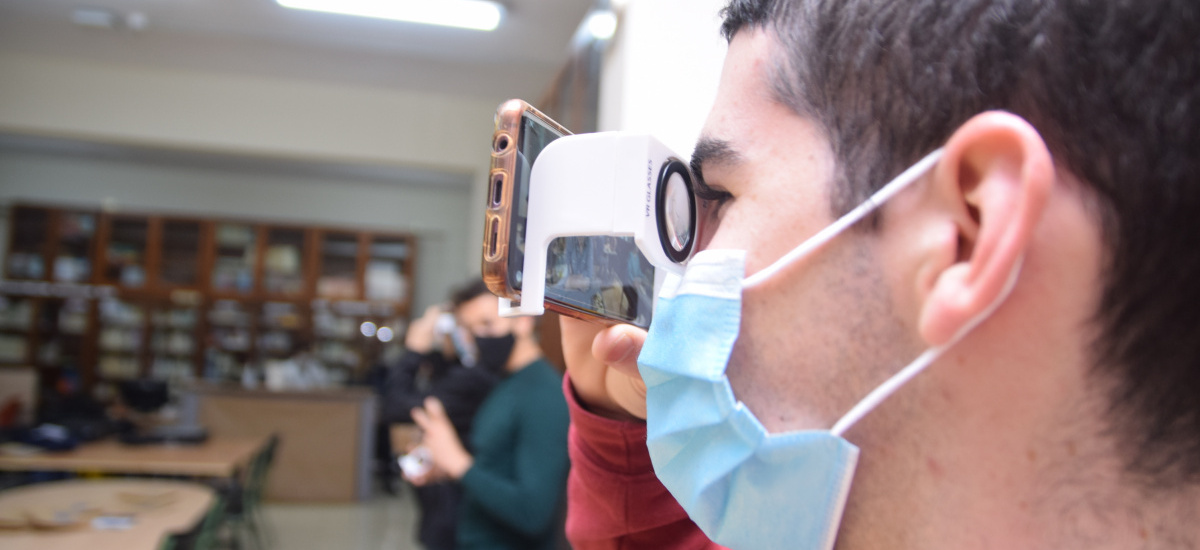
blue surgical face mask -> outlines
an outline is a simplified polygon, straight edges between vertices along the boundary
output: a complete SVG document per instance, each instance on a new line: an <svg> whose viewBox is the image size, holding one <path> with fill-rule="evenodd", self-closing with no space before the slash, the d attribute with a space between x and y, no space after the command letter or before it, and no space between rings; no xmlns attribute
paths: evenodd
<svg viewBox="0 0 1200 550"><path fill-rule="evenodd" d="M1015 282L1020 262L997 300L942 346L928 350L861 401L829 430L809 430L770 434L748 408L736 398L724 372L740 330L743 289L762 282L786 266L811 253L927 172L940 159L940 149L916 164L862 204L765 269L744 280L746 251L704 250L691 259L682 278L672 275L663 285L646 342L639 357L640 372L647 386L647 444L656 474L699 527L714 541L734 549L789 549L828 550L833 546L860 451L841 434L985 319L1002 302Z"/></svg>

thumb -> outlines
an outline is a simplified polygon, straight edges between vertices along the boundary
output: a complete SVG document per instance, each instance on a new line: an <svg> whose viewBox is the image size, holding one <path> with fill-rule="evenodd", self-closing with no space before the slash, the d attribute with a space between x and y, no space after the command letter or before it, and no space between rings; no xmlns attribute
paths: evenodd
<svg viewBox="0 0 1200 550"><path fill-rule="evenodd" d="M646 331L634 326L625 324L619 324L604 330L597 334L593 342L592 349L593 356L610 367L631 377L641 379L637 364L637 360L646 337Z"/></svg>

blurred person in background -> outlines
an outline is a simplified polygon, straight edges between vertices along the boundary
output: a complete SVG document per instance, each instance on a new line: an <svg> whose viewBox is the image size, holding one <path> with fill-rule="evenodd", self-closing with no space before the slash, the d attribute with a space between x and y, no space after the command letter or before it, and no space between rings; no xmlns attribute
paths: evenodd
<svg viewBox="0 0 1200 550"><path fill-rule="evenodd" d="M426 399L423 406L412 410L412 417L423 430L422 447L427 451L433 467L421 476L406 476L419 487L446 480L455 480L461 485L463 497L457 532L457 548L464 550L540 550L554 548L562 533L561 514L568 468L567 447L568 411L561 391L562 377L544 358L536 337L534 318L501 318L498 313L498 300L480 282L471 297L459 302L454 311L459 325L465 329L467 347L475 351L475 369L496 373L503 378L477 412L469 438L455 429L449 404L438 395Z"/></svg>
<svg viewBox="0 0 1200 550"><path fill-rule="evenodd" d="M469 441L477 411L502 377L502 370L475 364L467 350L458 351L454 342L458 327L451 310L456 310L487 288L477 280L466 284L451 296L452 307L437 305L429 307L422 317L413 322L406 333L405 351L395 366L390 369L384 382L382 405L385 424L412 423L411 410L423 406L427 398L434 398L442 405L450 427L459 439ZM415 487L420 511L418 539L427 550L451 550L455 548L455 534L463 489L454 480L441 479ZM402 454L412 450L400 448L389 451ZM388 434L383 434L382 441L389 441ZM395 460L388 460L389 468L395 464Z"/></svg>

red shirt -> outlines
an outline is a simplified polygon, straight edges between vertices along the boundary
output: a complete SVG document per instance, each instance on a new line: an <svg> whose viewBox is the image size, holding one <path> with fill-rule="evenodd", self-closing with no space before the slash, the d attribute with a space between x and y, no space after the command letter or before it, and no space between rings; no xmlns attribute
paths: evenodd
<svg viewBox="0 0 1200 550"><path fill-rule="evenodd" d="M568 377L564 377L564 391L571 418L568 446L571 468L568 480L568 513L566 523L567 538L576 550L602 550L723 549L704 535L655 476L646 446L646 428L643 422L621 421L601 417L585 410L577 399Z"/></svg>

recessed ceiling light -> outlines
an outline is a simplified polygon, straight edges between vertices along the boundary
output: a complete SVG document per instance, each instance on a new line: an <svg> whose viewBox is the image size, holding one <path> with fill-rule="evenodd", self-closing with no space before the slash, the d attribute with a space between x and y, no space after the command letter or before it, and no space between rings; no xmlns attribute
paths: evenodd
<svg viewBox="0 0 1200 550"><path fill-rule="evenodd" d="M597 40L608 40L613 37L617 28L618 22L616 14L610 10L600 10L592 13L587 19L585 24L592 37Z"/></svg>
<svg viewBox="0 0 1200 550"><path fill-rule="evenodd" d="M385 19L479 30L494 30L499 25L504 9L499 3L483 0L276 0L279 5L290 8Z"/></svg>

